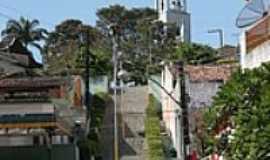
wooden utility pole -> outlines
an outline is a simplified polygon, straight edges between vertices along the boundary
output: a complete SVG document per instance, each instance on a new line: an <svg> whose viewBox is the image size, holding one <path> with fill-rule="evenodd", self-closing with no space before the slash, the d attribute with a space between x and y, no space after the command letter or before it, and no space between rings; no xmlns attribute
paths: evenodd
<svg viewBox="0 0 270 160"><path fill-rule="evenodd" d="M89 120L90 116L90 59L89 42L89 35L87 31L84 31L86 32L82 34L85 34L85 45L86 49L85 54L85 68L86 66L85 71L85 105L87 109L87 120Z"/></svg>
<svg viewBox="0 0 270 160"><path fill-rule="evenodd" d="M184 149L184 156L185 160L188 160L190 140L189 133L189 126L188 109L187 99L188 95L186 93L185 79L184 66L183 62L181 61L182 62L178 62L177 66L178 66L180 81L180 103L182 110L182 119L183 131Z"/></svg>

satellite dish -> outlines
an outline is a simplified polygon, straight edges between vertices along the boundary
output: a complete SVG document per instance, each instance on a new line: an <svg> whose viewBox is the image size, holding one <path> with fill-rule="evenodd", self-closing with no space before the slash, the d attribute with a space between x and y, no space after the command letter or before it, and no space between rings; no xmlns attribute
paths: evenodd
<svg viewBox="0 0 270 160"><path fill-rule="evenodd" d="M236 26L239 28L243 28L249 26L253 24L262 18L268 15L270 0L250 0L247 5L243 8L238 17L236 21Z"/></svg>

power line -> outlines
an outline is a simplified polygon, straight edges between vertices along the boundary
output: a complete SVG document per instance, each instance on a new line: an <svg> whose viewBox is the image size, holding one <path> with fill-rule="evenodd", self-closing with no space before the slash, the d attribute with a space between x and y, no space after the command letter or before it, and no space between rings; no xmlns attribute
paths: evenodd
<svg viewBox="0 0 270 160"><path fill-rule="evenodd" d="M0 7L14 12L20 15L20 16L24 16L28 18L35 19L37 19L33 17L28 15L29 14L26 14L14 7L6 5L1 3L0 6ZM47 25L47 27L54 27L53 23L49 23L45 21L43 21L43 24ZM3 16L4 15L4 17L10 19L14 19L14 18L5 14L4 14L2 15L0 12L0 17L1 15Z"/></svg>

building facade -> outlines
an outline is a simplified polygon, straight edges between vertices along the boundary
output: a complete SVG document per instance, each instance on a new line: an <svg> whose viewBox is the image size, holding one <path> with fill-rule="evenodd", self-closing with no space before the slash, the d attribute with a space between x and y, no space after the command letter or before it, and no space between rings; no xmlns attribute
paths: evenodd
<svg viewBox="0 0 270 160"><path fill-rule="evenodd" d="M174 147L177 153L177 158L181 160L185 159L184 158L183 128L182 119L182 110L178 103L176 103L176 101L180 102L180 79L176 76L174 72L172 72L172 65L167 65L162 72L161 79L161 83L162 87L166 90L162 90L161 93L162 116L163 122L164 120L165 127L171 139L173 147Z"/></svg>
<svg viewBox="0 0 270 160"><path fill-rule="evenodd" d="M188 149L191 151L196 149L196 145L194 145L194 137L192 133L196 126L196 121L193 116L193 112L200 108L209 106L212 104L213 98L216 94L221 86L228 80L231 75L234 66L230 65L210 66L193 66L189 65L184 67L185 75L185 84L186 92L189 98L188 102L189 126L191 143ZM183 124L183 120L182 109L179 102L181 101L180 96L180 87L179 72L173 64L165 66L162 72L161 79L161 86L165 89L161 91L162 116L165 126L165 127L169 134L173 144L173 146L177 152L177 158L182 160L184 155L184 147L183 128L185 124Z"/></svg>
<svg viewBox="0 0 270 160"><path fill-rule="evenodd" d="M269 27L270 19L270 15L267 15L257 22L243 31L240 38L241 60L241 65L242 69L250 69L258 67L263 63L269 62L270 60L270 32Z"/></svg>
<svg viewBox="0 0 270 160"><path fill-rule="evenodd" d="M155 0L155 7L158 12L159 18L159 20L165 23L171 24L175 24L177 28L177 39L182 42L190 42L191 40L190 14L188 13L187 8L187 4L186 0Z"/></svg>
<svg viewBox="0 0 270 160"><path fill-rule="evenodd" d="M24 159L36 159L34 156L26 155L26 152L33 149L48 150L45 154L65 157L65 154L61 153L54 154L58 147L63 148L63 152L67 148L73 151L71 159L78 160L78 149L76 145L76 140L80 133L84 131L86 127L86 108L84 105L84 84L81 76L68 76L64 77L48 76L34 72L41 69L42 65L36 62L31 53L23 49L20 43L12 38L8 40L0 43L0 157L8 157L9 160L18 159L18 156L23 159L23 155L28 156ZM12 149L17 156L10 154ZM48 157L51 159L58 159Z"/></svg>

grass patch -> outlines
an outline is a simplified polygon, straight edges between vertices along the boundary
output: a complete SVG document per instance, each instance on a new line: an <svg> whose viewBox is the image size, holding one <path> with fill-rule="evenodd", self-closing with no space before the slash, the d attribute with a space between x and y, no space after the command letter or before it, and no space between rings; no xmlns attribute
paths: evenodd
<svg viewBox="0 0 270 160"><path fill-rule="evenodd" d="M155 99L151 94L149 97L149 102L148 106L146 110L146 114L147 116L145 122L145 132L148 149L147 154L148 152L147 159L150 160L164 160L164 154L162 140L160 133L161 132L160 125L160 121L157 110L155 105L157 104Z"/></svg>

